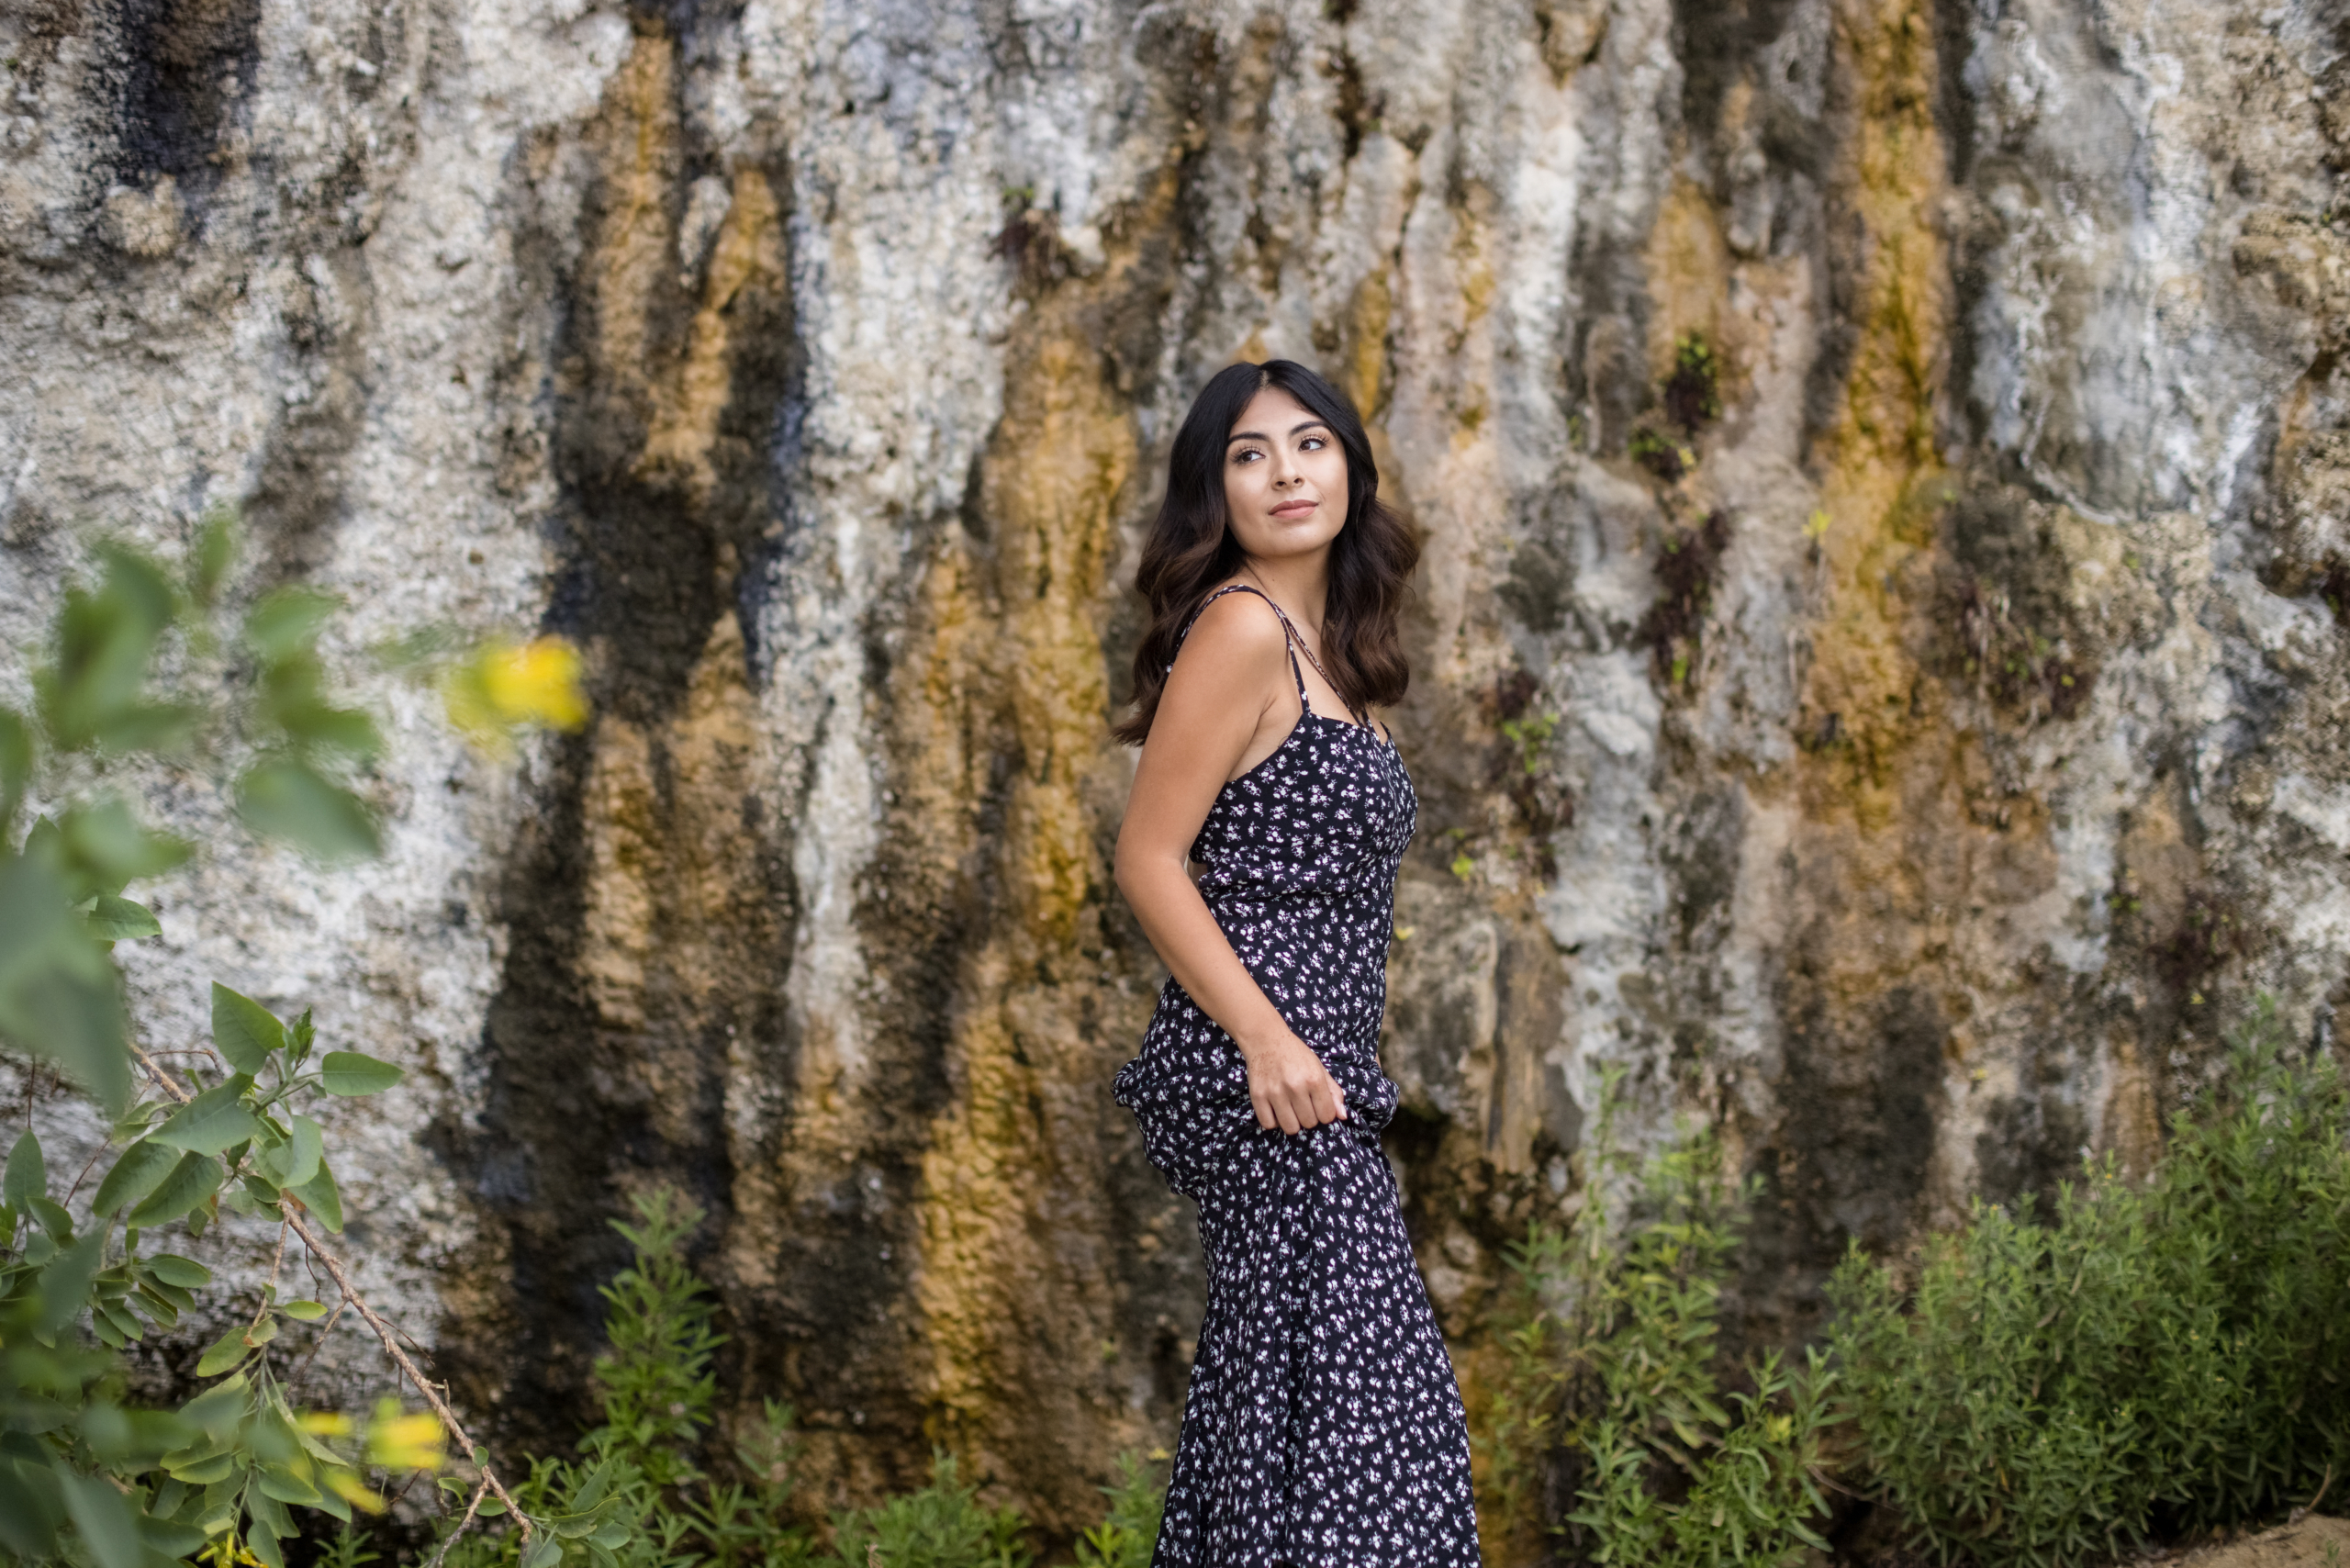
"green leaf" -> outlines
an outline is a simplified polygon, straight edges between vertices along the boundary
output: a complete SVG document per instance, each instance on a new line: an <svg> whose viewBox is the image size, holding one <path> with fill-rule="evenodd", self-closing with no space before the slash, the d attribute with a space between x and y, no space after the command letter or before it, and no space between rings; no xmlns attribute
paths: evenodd
<svg viewBox="0 0 2350 1568"><path fill-rule="evenodd" d="M182 1311L188 1309L166 1294L168 1288L142 1280L133 1299L159 1327L169 1329L176 1327Z"/></svg>
<svg viewBox="0 0 2350 1568"><path fill-rule="evenodd" d="M104 941L134 940L161 935L160 924L151 911L138 903L114 895L101 894L84 918L85 927L93 937Z"/></svg>
<svg viewBox="0 0 2350 1568"><path fill-rule="evenodd" d="M56 745L67 751L112 743L127 714L136 714L154 649L175 610L171 585L151 562L118 545L105 550L107 569L98 589L71 588L55 622L54 661L36 672L35 684L44 719Z"/></svg>
<svg viewBox="0 0 2350 1568"><path fill-rule="evenodd" d="M218 1159L191 1152L182 1157L152 1194L129 1214L129 1223L142 1226L160 1226L188 1214L218 1190L225 1174Z"/></svg>
<svg viewBox="0 0 2350 1568"><path fill-rule="evenodd" d="M331 1233L341 1233L343 1224L343 1215L339 1194L330 1167L322 1160L314 1178L310 1182L285 1190L319 1218Z"/></svg>
<svg viewBox="0 0 2350 1568"><path fill-rule="evenodd" d="M35 1333L41 1336L53 1335L74 1320L88 1301L91 1282L98 1269L104 1238L102 1229L59 1251L41 1271L35 1288L40 1308L35 1319Z"/></svg>
<svg viewBox="0 0 2350 1568"><path fill-rule="evenodd" d="M32 1195L46 1195L47 1184L43 1155L36 1135L28 1129L16 1139L0 1177L0 1195L12 1208L26 1209Z"/></svg>
<svg viewBox="0 0 2350 1568"><path fill-rule="evenodd" d="M51 1061L97 1096L110 1114L119 1111L129 1098L130 1085L119 980L104 949L91 939L76 913L63 874L62 842L53 829L44 836L38 827L21 855L0 857L0 1035L34 1055Z"/></svg>
<svg viewBox="0 0 2350 1568"><path fill-rule="evenodd" d="M320 1061L320 1086L330 1094L341 1097L358 1097L379 1092L398 1083L404 1075L402 1069L362 1053L347 1051L326 1052Z"/></svg>
<svg viewBox="0 0 2350 1568"><path fill-rule="evenodd" d="M285 1568L279 1534L264 1525L264 1509L273 1510L282 1518L283 1506L252 1492L247 1494L247 1506L252 1519L246 1534L247 1549L267 1568ZM288 1518L285 1534L289 1536L295 1533Z"/></svg>
<svg viewBox="0 0 2350 1568"><path fill-rule="evenodd" d="M305 1322L316 1321L325 1316L328 1309L324 1304L314 1300L297 1298L282 1303L280 1308L287 1316Z"/></svg>
<svg viewBox="0 0 2350 1568"><path fill-rule="evenodd" d="M207 511L190 557L190 595L197 604L208 607L215 601L237 554L238 534L235 514L224 507Z"/></svg>
<svg viewBox="0 0 2350 1568"><path fill-rule="evenodd" d="M563 1544L552 1532L543 1530L536 1534L521 1554L518 1568L555 1568L564 1555Z"/></svg>
<svg viewBox="0 0 2350 1568"><path fill-rule="evenodd" d="M246 773L238 785L239 812L254 832L289 841L322 861L331 862L373 857L380 851L380 840L371 813L353 794L331 783L304 763L278 756L257 764Z"/></svg>
<svg viewBox="0 0 2350 1568"><path fill-rule="evenodd" d="M319 700L301 700L272 705L270 713L298 751L331 751L363 762L376 756L382 749L381 735L370 716L358 710L337 708Z"/></svg>
<svg viewBox="0 0 2350 1568"><path fill-rule="evenodd" d="M278 1183L282 1187L300 1187L314 1179L323 1157L323 1129L318 1122L305 1115L296 1114L291 1119L290 1139L284 1158L284 1180Z"/></svg>
<svg viewBox="0 0 2350 1568"><path fill-rule="evenodd" d="M260 1490L272 1498L285 1504L315 1507L320 1505L320 1494L316 1487L288 1468L281 1465L266 1465L255 1479Z"/></svg>
<svg viewBox="0 0 2350 1568"><path fill-rule="evenodd" d="M222 1442L228 1442L251 1402L248 1380L241 1374L226 1380L184 1405L178 1413L181 1418Z"/></svg>
<svg viewBox="0 0 2350 1568"><path fill-rule="evenodd" d="M42 1194L35 1193L28 1199L27 1207L47 1233L62 1244L69 1239L73 1229L72 1215L61 1205Z"/></svg>
<svg viewBox="0 0 2350 1568"><path fill-rule="evenodd" d="M196 1375L199 1377L217 1376L240 1364L252 1348L247 1342L243 1327L235 1327L224 1333L205 1350L196 1363Z"/></svg>
<svg viewBox="0 0 2350 1568"><path fill-rule="evenodd" d="M291 1026L292 1052L295 1060L298 1063L308 1057L315 1038L315 1028L310 1009L306 1008Z"/></svg>
<svg viewBox="0 0 2350 1568"><path fill-rule="evenodd" d="M37 1462L13 1462L0 1456L0 1545L25 1561L41 1561L53 1555L62 1510L58 1506L47 1466Z"/></svg>
<svg viewBox="0 0 2350 1568"><path fill-rule="evenodd" d="M179 838L142 827L120 798L108 796L62 812L58 825L69 865L85 879L88 890L118 893L127 883L159 875L185 862L192 852L192 846Z"/></svg>
<svg viewBox="0 0 2350 1568"><path fill-rule="evenodd" d="M330 595L305 588L281 588L261 598L247 614L243 633L248 644L263 661L279 662L308 650L322 625L341 602Z"/></svg>
<svg viewBox="0 0 2350 1568"><path fill-rule="evenodd" d="M101 1568L146 1568L146 1551L124 1495L104 1479L60 1472L54 1475L68 1511L85 1545Z"/></svg>
<svg viewBox="0 0 2350 1568"><path fill-rule="evenodd" d="M278 1019L261 1004L215 981L211 987L211 1032L216 1047L238 1072L257 1076L265 1066L271 1054L285 1045L285 1031Z"/></svg>
<svg viewBox="0 0 2350 1568"><path fill-rule="evenodd" d="M243 1332L243 1343L252 1348L258 1349L273 1341L277 1337L279 1327L274 1314L265 1314L259 1321Z"/></svg>
<svg viewBox="0 0 2350 1568"><path fill-rule="evenodd" d="M227 1480L236 1470L234 1456L218 1452L203 1458L182 1461L166 1457L162 1468L173 1478L192 1485L207 1486Z"/></svg>
<svg viewBox="0 0 2350 1568"><path fill-rule="evenodd" d="M173 1254L161 1253L143 1259L144 1269L157 1279L170 1285L190 1290L201 1288L211 1282L212 1273L207 1267L192 1260Z"/></svg>
<svg viewBox="0 0 2350 1568"><path fill-rule="evenodd" d="M14 817L29 785L34 758L32 734L21 716L11 709L0 706L0 843L14 842Z"/></svg>
<svg viewBox="0 0 2350 1568"><path fill-rule="evenodd" d="M150 1139L143 1139L126 1149L102 1181L93 1201L93 1214L101 1218L111 1215L128 1206L137 1206L152 1194L171 1172L180 1157L178 1150Z"/></svg>
<svg viewBox="0 0 2350 1568"><path fill-rule="evenodd" d="M241 1096L252 1087L252 1078L241 1073L205 1091L179 1109L150 1136L153 1140L196 1154L218 1155L261 1134L262 1123L241 1103Z"/></svg>
<svg viewBox="0 0 2350 1568"><path fill-rule="evenodd" d="M144 1329L129 1311L108 1303L101 1302L94 1305L94 1314L112 1326L127 1341L136 1342L143 1338Z"/></svg>
<svg viewBox="0 0 2350 1568"><path fill-rule="evenodd" d="M151 1513L138 1519L140 1534L149 1547L169 1561L189 1558L204 1544L207 1538L200 1529L165 1518L157 1518Z"/></svg>

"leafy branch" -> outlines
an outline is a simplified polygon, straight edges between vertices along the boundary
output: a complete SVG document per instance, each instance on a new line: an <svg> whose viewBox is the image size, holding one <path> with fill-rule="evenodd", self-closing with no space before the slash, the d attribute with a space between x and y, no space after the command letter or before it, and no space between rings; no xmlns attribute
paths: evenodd
<svg viewBox="0 0 2350 1568"><path fill-rule="evenodd" d="M342 1204L319 1121L303 1112L317 1095L358 1099L396 1086L401 1070L355 1050L319 1050L309 1013L287 1023L228 987L211 987L211 1050L175 1077L133 1038L113 944L160 935L160 922L126 890L186 862L196 846L143 824L114 783L128 762L194 765L217 778L248 829L330 864L376 853L381 838L359 785L384 745L373 718L333 696L319 643L337 601L305 587L261 593L232 615L235 530L221 515L207 521L178 571L121 544L97 547L98 579L69 588L32 678L28 713L0 706L0 1046L60 1071L96 1099L120 1148L78 1219L73 1206L104 1148L57 1200L37 1135L18 1137L0 1175L0 1552L129 1568L200 1554L218 1568L281 1568L297 1506L343 1520L386 1506L361 1473L437 1471L453 1439L479 1473L459 1534L485 1508L510 1512L537 1568L561 1555L546 1548L577 1520L527 1514L323 1236L342 1230ZM119 1351L195 1310L212 1273L194 1259L140 1249L162 1226L200 1237L224 1209L277 1224L277 1245L257 1305L201 1353L195 1372L213 1383L173 1411L125 1407ZM473 642L434 633L404 643L382 662L441 685L454 725L494 749L531 724L580 722L576 655L554 640ZM386 1399L368 1420L294 1409L269 1354L287 1324L323 1323L301 1369L347 1310L364 1321L429 1408L412 1416ZM332 1280L335 1304L279 1294L289 1238ZM134 1103L134 1059L158 1093Z"/></svg>

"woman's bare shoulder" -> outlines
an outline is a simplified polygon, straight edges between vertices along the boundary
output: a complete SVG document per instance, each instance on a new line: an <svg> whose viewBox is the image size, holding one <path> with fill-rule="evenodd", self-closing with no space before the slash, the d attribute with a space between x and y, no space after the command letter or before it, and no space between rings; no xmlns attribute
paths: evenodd
<svg viewBox="0 0 2350 1568"><path fill-rule="evenodd" d="M1177 667L1181 668L1186 655L1199 653L1196 664L1215 666L1225 673L1242 673L1276 665L1286 645L1281 623L1267 600L1252 591L1225 592L1209 603L1193 622L1178 654Z"/></svg>

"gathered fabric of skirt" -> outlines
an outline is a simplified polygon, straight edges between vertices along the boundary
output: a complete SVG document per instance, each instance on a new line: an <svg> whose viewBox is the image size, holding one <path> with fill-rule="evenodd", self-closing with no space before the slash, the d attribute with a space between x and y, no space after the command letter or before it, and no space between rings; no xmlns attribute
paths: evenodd
<svg viewBox="0 0 2350 1568"><path fill-rule="evenodd" d="M1137 1115L1149 1158L1174 1188L1197 1202L1209 1289L1153 1568L1452 1568L1479 1562L1466 1427L1457 1384L1402 1222L1398 1191L1379 1143L1398 1095L1376 1058L1396 871L1416 822L1416 798L1398 755L1372 729L1312 712L1300 674L1298 724L1274 754L1218 794L1192 850L1201 892L1237 954L1293 1030L1313 1047L1345 1092L1349 1119L1290 1136L1257 1124L1237 1046L1170 978L1137 1056L1118 1073L1115 1098Z"/></svg>

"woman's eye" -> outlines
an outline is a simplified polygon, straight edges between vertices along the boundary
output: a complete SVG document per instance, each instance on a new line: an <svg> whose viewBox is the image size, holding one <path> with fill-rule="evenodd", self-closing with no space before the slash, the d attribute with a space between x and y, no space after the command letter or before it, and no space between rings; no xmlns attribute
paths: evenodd
<svg viewBox="0 0 2350 1568"><path fill-rule="evenodd" d="M1317 437L1308 437L1300 444L1307 450L1321 450L1327 444L1325 438Z"/></svg>
<svg viewBox="0 0 2350 1568"><path fill-rule="evenodd" d="M1236 454L1233 460L1236 465L1244 464L1261 456L1261 454L1252 449L1244 449Z"/></svg>

